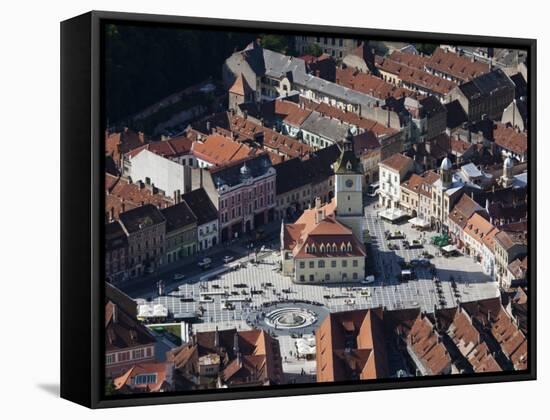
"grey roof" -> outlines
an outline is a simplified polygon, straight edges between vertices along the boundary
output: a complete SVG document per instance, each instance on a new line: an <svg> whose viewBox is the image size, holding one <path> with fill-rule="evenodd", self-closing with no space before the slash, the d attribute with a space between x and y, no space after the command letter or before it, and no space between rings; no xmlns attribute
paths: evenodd
<svg viewBox="0 0 550 420"><path fill-rule="evenodd" d="M516 188L524 188L527 186L528 182L528 174L529 173L525 172L518 175L514 176L513 185Z"/></svg>
<svg viewBox="0 0 550 420"><path fill-rule="evenodd" d="M161 212L166 220L166 231L169 232L188 226L197 222L197 218L188 205L185 201L179 203L161 210Z"/></svg>
<svg viewBox="0 0 550 420"><path fill-rule="evenodd" d="M295 80L297 84L301 85L310 90L320 92L330 97L335 98L347 103L359 105L364 107L373 106L384 104L384 101L364 93L350 89L339 84L331 82L316 76L307 73L303 81Z"/></svg>
<svg viewBox="0 0 550 420"><path fill-rule="evenodd" d="M511 89L515 90L515 86L512 81L501 69L497 68L497 69L479 76L470 81L459 86L459 88L467 98L472 99L482 96L488 96L500 90L507 89Z"/></svg>
<svg viewBox="0 0 550 420"><path fill-rule="evenodd" d="M284 55L280 53L266 49L263 49L263 57L265 65L265 75L276 78L282 78L290 73L293 80L302 80L306 72L306 68L304 60L295 57Z"/></svg>
<svg viewBox="0 0 550 420"><path fill-rule="evenodd" d="M461 171L462 171L470 178L477 178L482 176L483 174L473 163L470 163L466 164L461 167Z"/></svg>
<svg viewBox="0 0 550 420"><path fill-rule="evenodd" d="M165 222L165 218L158 208L151 204L146 204L146 205L121 213L119 217L120 221L128 233L133 233L145 228Z"/></svg>
<svg viewBox="0 0 550 420"><path fill-rule="evenodd" d="M313 111L301 125L301 129L328 139L335 141L340 141L346 136L349 126L334 119L322 116L318 111Z"/></svg>
<svg viewBox="0 0 550 420"><path fill-rule="evenodd" d="M326 95L343 101L347 103L355 104L363 106L374 105L382 101L372 96L356 91L307 73L305 61L299 58L285 55L274 51L262 48L255 43L251 43L241 52L250 66L257 75L266 75L278 79L286 76L290 77L292 82L308 89L321 92Z"/></svg>
<svg viewBox="0 0 550 420"><path fill-rule="evenodd" d="M231 187L241 184L244 180L242 171L240 171L245 164L247 169L246 172L248 177L255 178L265 175L272 166L269 156L266 154L262 154L249 160L228 166L223 167L219 169L211 171L212 181L216 187L220 187L224 185Z"/></svg>

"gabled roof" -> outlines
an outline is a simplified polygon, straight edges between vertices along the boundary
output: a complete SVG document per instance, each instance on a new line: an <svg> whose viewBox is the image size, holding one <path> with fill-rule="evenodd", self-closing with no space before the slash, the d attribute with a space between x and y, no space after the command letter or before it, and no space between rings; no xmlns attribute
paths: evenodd
<svg viewBox="0 0 550 420"><path fill-rule="evenodd" d="M465 56L462 56L442 48L438 47L432 54L426 62L426 67L448 74L458 79L466 81L474 78L490 71L490 66L486 63L473 60Z"/></svg>
<svg viewBox="0 0 550 420"><path fill-rule="evenodd" d="M469 235L475 240L480 243L482 243L486 236L490 234L495 227L486 219L478 213L474 213L468 220L464 229L464 233Z"/></svg>
<svg viewBox="0 0 550 420"><path fill-rule="evenodd" d="M216 134L211 134L202 142L195 142L192 149L194 154L197 158L205 161L215 166L219 166L220 167L232 162L236 162L244 160L256 154L256 150L242 143L234 141L226 137Z"/></svg>
<svg viewBox="0 0 550 420"><path fill-rule="evenodd" d="M474 213L483 211L484 209L475 201L466 194L463 194L458 201L451 210L449 214L449 218L456 224L462 228L466 227L466 224L470 218Z"/></svg>
<svg viewBox="0 0 550 420"><path fill-rule="evenodd" d="M120 222L128 233L131 234L151 226L160 224L166 222L164 217L158 208L151 204L147 204L120 214Z"/></svg>
<svg viewBox="0 0 550 420"><path fill-rule="evenodd" d="M414 162L411 158L400 153L397 153L380 162L379 164L394 170L400 172L408 168L413 166Z"/></svg>
<svg viewBox="0 0 550 420"><path fill-rule="evenodd" d="M249 85L246 81L241 73L235 80L235 81L231 87L230 86L229 92L232 93L243 96L245 96L253 92L252 88Z"/></svg>
<svg viewBox="0 0 550 420"><path fill-rule="evenodd" d="M195 224L197 222L197 218L186 202L187 201L182 201L179 203L161 210L161 214L162 213L166 220L166 232L169 233L176 230Z"/></svg>
<svg viewBox="0 0 550 420"><path fill-rule="evenodd" d="M197 224L201 225L218 219L218 212L207 193L202 187L182 195L182 200L187 203L191 210L197 218Z"/></svg>
<svg viewBox="0 0 550 420"><path fill-rule="evenodd" d="M526 154L528 149L528 140L526 132L518 132L513 128L500 123L495 123L493 134L494 140L497 145L506 150L521 155Z"/></svg>

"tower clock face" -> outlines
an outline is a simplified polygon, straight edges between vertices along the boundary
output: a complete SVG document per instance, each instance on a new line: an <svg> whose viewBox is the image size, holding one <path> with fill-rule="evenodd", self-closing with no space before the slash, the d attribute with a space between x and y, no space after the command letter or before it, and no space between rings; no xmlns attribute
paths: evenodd
<svg viewBox="0 0 550 420"><path fill-rule="evenodd" d="M353 186L353 180L349 179L348 178L345 182L346 187L348 188L352 188Z"/></svg>

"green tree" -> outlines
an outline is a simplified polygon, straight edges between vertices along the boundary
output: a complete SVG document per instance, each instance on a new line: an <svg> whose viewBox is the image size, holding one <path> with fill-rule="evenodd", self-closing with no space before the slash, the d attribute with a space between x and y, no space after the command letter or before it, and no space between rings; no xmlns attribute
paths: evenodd
<svg viewBox="0 0 550 420"><path fill-rule="evenodd" d="M311 55L317 57L319 57L323 52L322 48L317 44L309 44L304 50L304 54L307 55Z"/></svg>
<svg viewBox="0 0 550 420"><path fill-rule="evenodd" d="M427 55L431 55L437 47L437 45L436 44L424 43L419 43L421 44L416 44L415 46L418 51L419 52Z"/></svg>
<svg viewBox="0 0 550 420"><path fill-rule="evenodd" d="M292 42L290 38L286 36L269 34L265 34L261 36L260 43L262 47L271 50L284 54L288 54L292 47Z"/></svg>

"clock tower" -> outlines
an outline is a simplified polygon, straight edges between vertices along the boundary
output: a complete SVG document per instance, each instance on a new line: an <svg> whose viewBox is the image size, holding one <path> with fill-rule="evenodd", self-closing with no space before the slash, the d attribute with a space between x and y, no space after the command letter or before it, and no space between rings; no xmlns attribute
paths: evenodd
<svg viewBox="0 0 550 420"><path fill-rule="evenodd" d="M340 156L334 165L335 183L336 219L351 229L360 243L363 243L364 210L363 201L362 181L363 177L361 170L360 163L356 156L354 151L353 136L349 129L346 137L342 143Z"/></svg>

